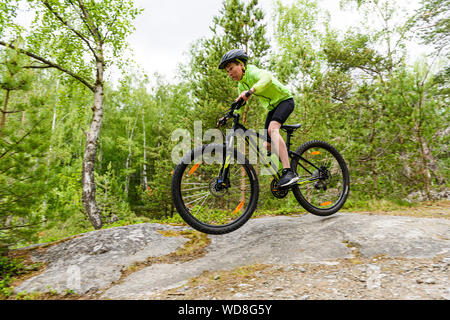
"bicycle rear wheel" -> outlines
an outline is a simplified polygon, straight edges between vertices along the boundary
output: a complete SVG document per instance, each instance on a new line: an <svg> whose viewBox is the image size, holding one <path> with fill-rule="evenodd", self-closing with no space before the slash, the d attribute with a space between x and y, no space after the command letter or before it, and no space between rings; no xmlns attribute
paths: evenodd
<svg viewBox="0 0 450 320"><path fill-rule="evenodd" d="M251 216L256 208L259 192L259 186L255 170L249 163L245 156L234 149L226 153L224 145L210 144L195 149L185 156L175 169L172 180L172 197L177 210L185 222L198 231L210 234L221 234L231 232L242 226ZM229 173L227 181L220 181L220 174L227 156L227 160Z"/></svg>
<svg viewBox="0 0 450 320"><path fill-rule="evenodd" d="M314 140L305 143L298 148L296 153L302 156L306 161L294 156L291 162L291 168L299 175L300 179L292 189L294 195L299 203L310 213L321 216L328 216L335 213L342 208L349 194L349 190L350 180L347 166L343 158L337 150L329 144L322 141Z"/></svg>

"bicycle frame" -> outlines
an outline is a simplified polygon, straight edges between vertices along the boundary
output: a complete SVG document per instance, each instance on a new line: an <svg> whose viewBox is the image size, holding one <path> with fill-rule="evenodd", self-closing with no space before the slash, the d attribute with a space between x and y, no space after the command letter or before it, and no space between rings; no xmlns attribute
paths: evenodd
<svg viewBox="0 0 450 320"><path fill-rule="evenodd" d="M239 121L240 115L238 114L233 114L233 126L230 133L226 137L225 144L227 152L234 149L234 139L237 134L244 133L246 144L257 154L263 165L269 168L274 179L279 179L281 175L279 171L272 165L270 157L266 153L261 151L258 145L253 138L259 139L262 138L267 142L267 137L256 132L250 129L245 128ZM224 153L223 165L220 170L218 182L224 185L229 186L228 176L229 172L229 167L231 155ZM288 131L287 136L286 145L289 158L297 157L298 159L307 163L316 169L320 171L322 170L300 155L295 152L290 150L291 142L290 142L293 132ZM303 181L300 181L296 184L308 183L320 179L320 177ZM307 172L311 175L313 174L299 162L297 163Z"/></svg>

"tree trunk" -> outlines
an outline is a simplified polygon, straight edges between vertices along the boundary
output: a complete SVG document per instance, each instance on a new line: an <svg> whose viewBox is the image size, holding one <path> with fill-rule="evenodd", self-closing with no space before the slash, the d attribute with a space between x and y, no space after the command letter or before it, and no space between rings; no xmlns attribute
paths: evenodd
<svg viewBox="0 0 450 320"><path fill-rule="evenodd" d="M0 137L2 136L2 132L4 127L5 127L6 121L6 117L8 102L9 100L10 90L6 90L6 92L4 104L2 112L2 115L0 123Z"/></svg>
<svg viewBox="0 0 450 320"><path fill-rule="evenodd" d="M138 116L136 116L136 118L132 128L131 131L129 138L129 150L128 155L126 161L126 170L127 172L129 168L131 163L132 151L131 145L133 140L134 132ZM127 173L126 178L125 191L128 198L129 195L129 190L130 178L130 174Z"/></svg>
<svg viewBox="0 0 450 320"><path fill-rule="evenodd" d="M89 219L95 229L100 229L103 224L101 217L101 212L96 201L96 191L95 178L94 174L98 140L102 123L103 109L103 71L104 63L102 57L97 59L97 78L95 86L94 96L93 115L89 131L86 135L86 142L83 160L82 177L82 201Z"/></svg>
<svg viewBox="0 0 450 320"><path fill-rule="evenodd" d="M143 113L142 117L143 125L143 190L147 192L148 186L147 167L146 163L147 159L146 154L146 138L145 121L145 117Z"/></svg>
<svg viewBox="0 0 450 320"><path fill-rule="evenodd" d="M421 131L420 125L416 122L415 124L416 138L419 144L422 163L423 168L422 171L423 181L425 186L425 190L428 200L431 200L431 176L428 163L428 159L432 156L426 143L422 136Z"/></svg>
<svg viewBox="0 0 450 320"><path fill-rule="evenodd" d="M422 136L422 132L421 128L423 119L421 118L422 110L421 111L424 101L424 94L422 94L417 104L417 113L412 115L419 115L413 117L414 123L414 129L416 136L417 141L419 145L423 169L422 171L424 186L425 184L425 190L428 200L431 200L431 176L428 164L428 159L432 156L424 138ZM421 86L422 91L424 86Z"/></svg>

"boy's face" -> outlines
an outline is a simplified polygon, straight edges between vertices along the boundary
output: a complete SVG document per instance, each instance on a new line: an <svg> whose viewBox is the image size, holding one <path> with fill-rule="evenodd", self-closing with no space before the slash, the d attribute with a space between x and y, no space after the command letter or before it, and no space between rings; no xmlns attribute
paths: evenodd
<svg viewBox="0 0 450 320"><path fill-rule="evenodd" d="M242 78L244 73L243 72L243 67L241 63L237 64L233 62L230 62L225 68L225 69L230 77L234 80L236 81L240 81Z"/></svg>

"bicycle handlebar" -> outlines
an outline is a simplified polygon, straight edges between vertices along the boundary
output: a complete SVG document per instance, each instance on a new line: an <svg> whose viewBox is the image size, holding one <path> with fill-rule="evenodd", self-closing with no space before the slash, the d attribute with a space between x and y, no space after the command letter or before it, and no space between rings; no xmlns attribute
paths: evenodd
<svg viewBox="0 0 450 320"><path fill-rule="evenodd" d="M242 107L245 103L245 102L242 98L232 103L231 107L227 113L221 118L219 120L217 123L217 126L222 126L226 125L228 118L229 120L232 116L233 118L234 111L237 110Z"/></svg>
<svg viewBox="0 0 450 320"><path fill-rule="evenodd" d="M241 97L238 101L234 102L233 102L231 107L232 111L237 110L245 104L245 102Z"/></svg>

